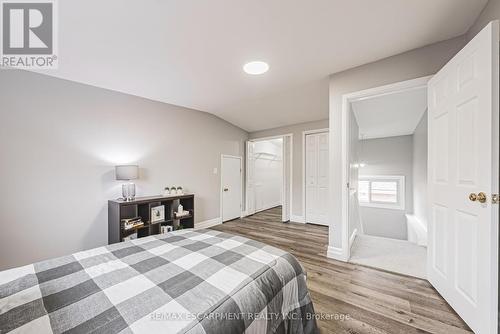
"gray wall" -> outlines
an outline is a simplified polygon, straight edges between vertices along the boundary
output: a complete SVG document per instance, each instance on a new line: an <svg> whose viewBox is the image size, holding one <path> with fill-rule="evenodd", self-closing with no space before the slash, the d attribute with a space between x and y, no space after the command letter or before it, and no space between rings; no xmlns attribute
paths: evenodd
<svg viewBox="0 0 500 334"><path fill-rule="evenodd" d="M500 0L490 0L485 7L473 25L467 33L467 39L470 40L491 21L500 19Z"/></svg>
<svg viewBox="0 0 500 334"><path fill-rule="evenodd" d="M331 194L330 199L330 222L329 245L338 248L342 248L342 192L344 188L341 177L342 163L342 96L348 93L434 74L448 62L465 44L465 37L462 36L397 55L331 75L330 80L330 183Z"/></svg>
<svg viewBox="0 0 500 334"><path fill-rule="evenodd" d="M411 213L413 210L413 189L412 185L413 177L412 173L413 165L413 135L403 136L364 140L360 144L360 160L367 165L360 168L359 173L360 177L364 175L386 175L405 176L405 210L397 210L380 208L376 208L361 206L361 217L363 224L365 234L405 240L407 239L406 213Z"/></svg>
<svg viewBox="0 0 500 334"><path fill-rule="evenodd" d="M181 185L196 194L196 222L219 217L220 175L213 174L213 168L220 168L220 153L243 156L244 144L248 136L246 132L210 114L24 71L5 70L0 73L0 155L2 160L0 179L0 219L2 226L0 237L0 270L39 260L107 244L107 200L119 197L121 193L120 182L114 180L114 165L121 163L138 163L141 168L141 179L136 181L139 195L157 195L165 185Z"/></svg>
<svg viewBox="0 0 500 334"><path fill-rule="evenodd" d="M428 137L427 116L427 112L425 112L415 130L413 137L413 213L419 220L427 226L427 149Z"/></svg>
<svg viewBox="0 0 500 334"><path fill-rule="evenodd" d="M302 199L303 189L302 150L302 135L303 131L328 128L328 120L321 121L318 121L298 124L290 126L272 129L250 133L249 135L250 139L282 135L292 133L293 135L293 149L292 153L293 157L292 175L292 215L303 217Z"/></svg>

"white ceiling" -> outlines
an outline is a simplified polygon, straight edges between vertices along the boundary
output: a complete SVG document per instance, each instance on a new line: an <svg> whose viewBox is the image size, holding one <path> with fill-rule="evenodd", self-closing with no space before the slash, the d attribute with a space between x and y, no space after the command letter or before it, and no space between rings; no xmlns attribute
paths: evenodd
<svg viewBox="0 0 500 334"><path fill-rule="evenodd" d="M413 134L424 113L427 108L427 92L426 88L420 88L407 91L390 94L358 101L352 103L352 109L359 127L359 135L360 139L366 139L390 137Z"/></svg>
<svg viewBox="0 0 500 334"><path fill-rule="evenodd" d="M59 1L59 70L44 72L50 75L212 113L248 131L253 131L328 118L328 75L332 73L463 34L467 31L488 0L348 0L206 0L76 0L71 1ZM260 76L249 76L242 71L243 64L253 60L262 60L269 63L270 71Z"/></svg>

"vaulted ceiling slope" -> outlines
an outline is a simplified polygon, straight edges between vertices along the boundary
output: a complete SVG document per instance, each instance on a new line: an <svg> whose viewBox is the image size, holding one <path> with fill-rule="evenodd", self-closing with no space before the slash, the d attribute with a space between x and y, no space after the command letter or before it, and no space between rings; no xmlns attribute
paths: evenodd
<svg viewBox="0 0 500 334"><path fill-rule="evenodd" d="M352 103L352 110L358 124L360 139L369 139L408 135L413 134L427 108L427 88L417 88L393 93L365 99Z"/></svg>
<svg viewBox="0 0 500 334"><path fill-rule="evenodd" d="M250 132L263 129L328 118L328 75L343 70L416 48L464 34L472 24L488 0L380 0L376 1L362 0L212 0L208 1L188 0L106 0L59 1L59 70L44 73L54 76L168 103L212 113ZM264 60L270 65L270 70L262 76L249 76L242 71L242 64L253 60Z"/></svg>

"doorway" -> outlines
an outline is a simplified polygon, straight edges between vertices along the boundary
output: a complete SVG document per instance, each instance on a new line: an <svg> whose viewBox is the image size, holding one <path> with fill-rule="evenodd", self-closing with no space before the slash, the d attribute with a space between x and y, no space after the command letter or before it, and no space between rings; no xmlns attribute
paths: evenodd
<svg viewBox="0 0 500 334"><path fill-rule="evenodd" d="M430 77L425 77L375 89L369 94L350 99L348 106L348 165L347 169L348 189L348 229L349 261L355 263L425 279L427 258L427 132L427 83Z"/></svg>
<svg viewBox="0 0 500 334"><path fill-rule="evenodd" d="M246 207L247 215L251 215L260 212L274 208L279 208L282 214L282 222L286 222L290 220L291 205L291 186L292 160L291 135L279 136L255 139L247 141L246 198L247 203Z"/></svg>
<svg viewBox="0 0 500 334"><path fill-rule="evenodd" d="M328 226L328 198L329 180L328 176L329 158L329 129L319 129L321 130L303 131L303 168L304 174L303 195L304 219L306 223L318 224Z"/></svg>
<svg viewBox="0 0 500 334"><path fill-rule="evenodd" d="M223 155L222 154L221 159L221 216L222 222L233 220L241 217L242 207L242 158L237 156Z"/></svg>
<svg viewBox="0 0 500 334"><path fill-rule="evenodd" d="M361 264L421 278L426 278L427 238L427 215L426 211L427 183L427 92L425 85L412 87L362 99L351 101L350 129L351 133L350 148L350 202L349 209L351 236L351 262Z"/></svg>

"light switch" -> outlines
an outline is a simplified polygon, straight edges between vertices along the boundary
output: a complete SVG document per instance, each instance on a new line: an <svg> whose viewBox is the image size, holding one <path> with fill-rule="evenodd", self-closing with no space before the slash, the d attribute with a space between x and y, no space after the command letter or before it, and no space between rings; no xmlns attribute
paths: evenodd
<svg viewBox="0 0 500 334"><path fill-rule="evenodd" d="M217 175L218 173L218 168L216 167L214 168L213 169L213 174Z"/></svg>

